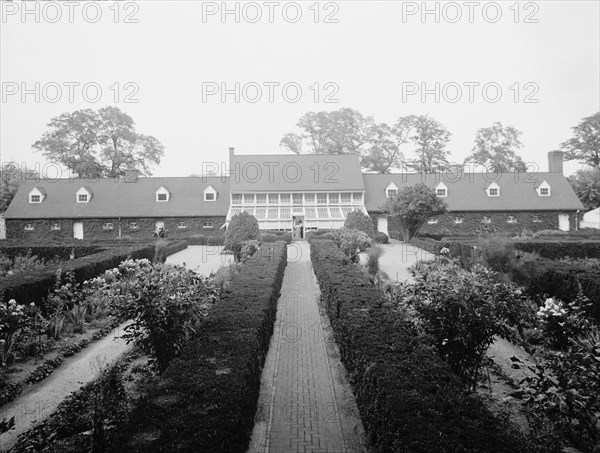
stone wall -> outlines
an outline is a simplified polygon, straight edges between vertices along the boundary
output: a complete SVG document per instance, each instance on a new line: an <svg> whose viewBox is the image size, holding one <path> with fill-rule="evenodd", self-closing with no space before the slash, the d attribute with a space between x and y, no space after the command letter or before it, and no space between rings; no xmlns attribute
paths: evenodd
<svg viewBox="0 0 600 453"><path fill-rule="evenodd" d="M73 239L73 221L83 221L84 239L119 239L119 230L121 238L142 239L152 238L157 220L164 222L169 238L183 238L200 235L211 236L225 234L220 228L225 222L225 216L217 217L199 217L191 218L187 217L165 218L136 218L76 219L33 219L29 220L15 219L6 219L7 239L56 240ZM25 224L31 224L35 227L33 231L25 230ZM60 230L52 230L50 226L56 223L60 224ZM112 223L113 229L103 229L104 223ZM178 222L186 222L186 228L178 228ZM137 228L132 227L131 222L137 222Z"/></svg>

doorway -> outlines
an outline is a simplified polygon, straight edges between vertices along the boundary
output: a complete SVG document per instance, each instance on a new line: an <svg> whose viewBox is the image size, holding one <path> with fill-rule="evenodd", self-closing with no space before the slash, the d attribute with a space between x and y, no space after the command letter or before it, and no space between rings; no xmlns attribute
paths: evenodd
<svg viewBox="0 0 600 453"><path fill-rule="evenodd" d="M292 238L298 240L304 239L305 235L304 215L292 216Z"/></svg>
<svg viewBox="0 0 600 453"><path fill-rule="evenodd" d="M569 215L567 214L561 214L558 216L559 224L559 230L564 231L569 231L570 229L570 224Z"/></svg>
<svg viewBox="0 0 600 453"><path fill-rule="evenodd" d="M74 238L77 239L84 239L83 222L74 222L73 225L73 230Z"/></svg>

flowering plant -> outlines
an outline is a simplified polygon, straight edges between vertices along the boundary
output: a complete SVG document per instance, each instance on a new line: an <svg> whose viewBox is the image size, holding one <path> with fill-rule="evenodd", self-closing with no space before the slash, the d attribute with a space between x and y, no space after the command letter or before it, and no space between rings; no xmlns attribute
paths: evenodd
<svg viewBox="0 0 600 453"><path fill-rule="evenodd" d="M577 297L573 302L566 304L562 300L551 298L547 298L542 306L538 310L537 317L540 322L542 331L549 346L562 350L567 348L569 344L569 339L586 332L591 326L584 313L584 308L589 302L586 296L580 290Z"/></svg>

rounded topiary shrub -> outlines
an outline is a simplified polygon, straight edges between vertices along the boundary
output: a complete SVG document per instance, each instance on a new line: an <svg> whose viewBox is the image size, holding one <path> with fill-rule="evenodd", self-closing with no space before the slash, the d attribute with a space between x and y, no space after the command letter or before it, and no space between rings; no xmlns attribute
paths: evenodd
<svg viewBox="0 0 600 453"><path fill-rule="evenodd" d="M239 249L241 242L260 239L260 233L258 221L255 217L245 212L242 212L233 216L226 231L224 245L225 249L235 251L237 246Z"/></svg>
<svg viewBox="0 0 600 453"><path fill-rule="evenodd" d="M349 229L355 229L363 232L373 239L375 235L374 230L372 219L361 211L355 210L348 214L344 224L344 228Z"/></svg>
<svg viewBox="0 0 600 453"><path fill-rule="evenodd" d="M387 244L389 241L388 237L385 233L377 231L375 234L375 238L374 238L376 243L385 244Z"/></svg>

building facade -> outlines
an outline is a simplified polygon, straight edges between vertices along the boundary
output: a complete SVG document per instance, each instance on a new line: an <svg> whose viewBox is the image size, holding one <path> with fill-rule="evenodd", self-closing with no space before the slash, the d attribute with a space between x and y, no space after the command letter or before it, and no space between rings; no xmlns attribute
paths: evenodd
<svg viewBox="0 0 600 453"><path fill-rule="evenodd" d="M558 229L567 230L576 228L583 207L562 172L562 151L549 152L549 172L527 173L471 173L455 170L446 173L412 174L362 174L358 155L236 155L230 147L228 176L199 177L138 177L135 171L128 172L123 178L86 180L79 179L27 180L21 186L4 215L7 239L77 239L150 238L161 227L169 230L169 237L177 238L221 234L233 216L241 212L248 212L257 218L261 230L291 231L294 225L301 220L306 231L341 228L349 211L358 210L371 216L377 230L397 238L399 227L383 212L383 205L404 187L420 183L428 185L448 204L448 214L430 220L420 231L444 235L471 234L480 231L505 231L519 233L525 230Z"/></svg>

